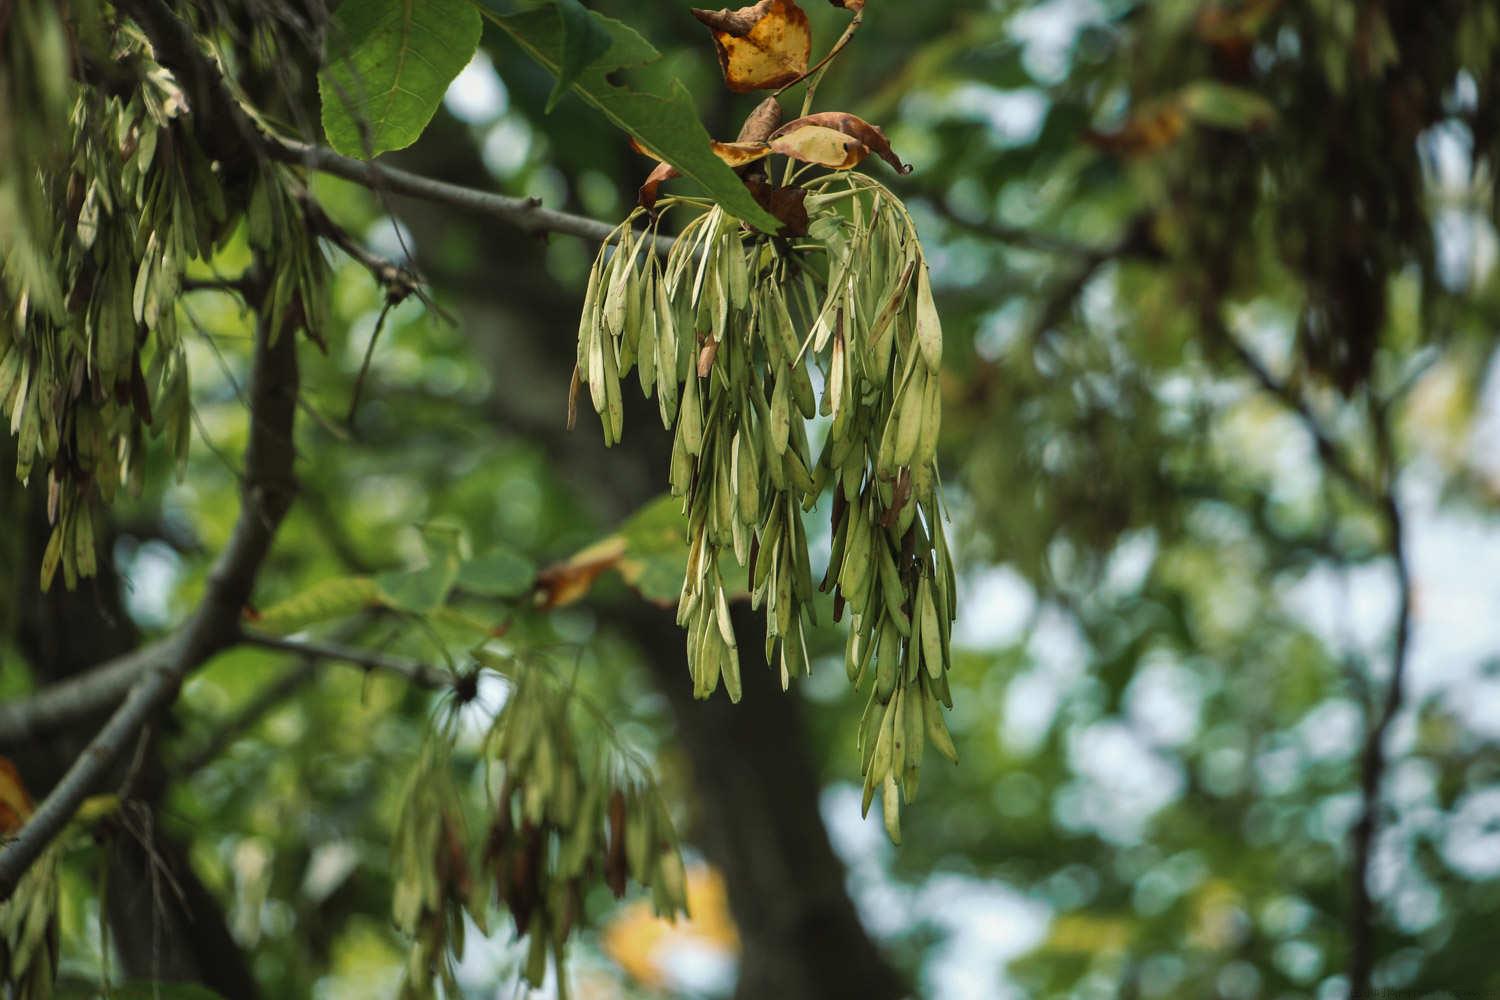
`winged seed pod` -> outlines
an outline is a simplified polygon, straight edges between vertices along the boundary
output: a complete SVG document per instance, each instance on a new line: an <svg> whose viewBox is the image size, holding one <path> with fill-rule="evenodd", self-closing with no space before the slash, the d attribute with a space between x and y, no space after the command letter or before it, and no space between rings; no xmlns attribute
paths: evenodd
<svg viewBox="0 0 1500 1000"><path fill-rule="evenodd" d="M0 230L0 408L16 440L16 475L24 482L39 470L47 476L52 527L40 583L46 589L60 572L69 589L96 571L93 519L122 486L140 487L147 436L163 437L182 475L192 428L186 354L177 329L176 303L187 266L207 259L236 232L242 216L250 246L272 263L264 306L278 332L299 329L318 336L328 267L295 194L301 183L290 168L269 164L254 175L245 213L230 214L219 167L210 161L185 122L188 98L136 29L87 3L71 9L66 33L51 4L26 0L14 6L14 30L0 33L0 112L17 155L0 156L0 189L12 193L18 209ZM109 52L117 72L108 89L78 85L71 71L73 42Z"/></svg>
<svg viewBox="0 0 1500 1000"><path fill-rule="evenodd" d="M656 392L664 421L675 429L669 481L686 517L689 555L678 606L695 696L707 699L722 683L733 702L740 698L740 651L730 620L722 559L748 568L751 603L766 614L764 655L785 686L811 668L804 628L815 619L805 516L831 488L832 551L820 589L832 592L835 621L852 609L845 661L852 683L871 687L861 745L866 807L880 789L891 839L899 838L899 805L917 792L922 746L929 738L949 760L957 757L938 706L948 704L949 635L955 603L935 456L941 413L941 327L915 226L899 200L879 182L863 174L839 171L804 183L809 235L795 240L771 239L747 229L719 208L680 198L659 198L653 214L637 208L616 228L593 264L579 327L578 368L610 444L620 439L618 383L633 363L642 367L642 392ZM696 209L662 261L654 240L665 217L680 208ZM826 431L818 455L810 449L808 421L821 413Z"/></svg>
<svg viewBox="0 0 1500 1000"><path fill-rule="evenodd" d="M650 890L657 913L668 918L686 910L685 880L677 835L662 797L644 764L615 742L613 733L574 726L570 719L574 705L593 708L541 663L519 661L479 648L473 653L481 665L501 672L512 683L509 695L485 736L480 757L499 779L479 843L469 844L446 735L431 735L409 779L392 847L395 884L392 913L397 926L413 939L402 996L431 997L434 980L454 991L453 962L462 957L465 915L486 933L491 899L509 911L517 936L529 940L523 975L534 988L544 984L549 958L562 970L573 931L587 923L584 901L592 882L600 878L618 898L631 880Z"/></svg>

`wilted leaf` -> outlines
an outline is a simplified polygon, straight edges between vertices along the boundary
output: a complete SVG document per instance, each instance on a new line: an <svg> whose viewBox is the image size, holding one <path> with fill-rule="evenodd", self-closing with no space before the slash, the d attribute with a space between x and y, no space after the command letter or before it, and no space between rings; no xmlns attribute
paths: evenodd
<svg viewBox="0 0 1500 1000"><path fill-rule="evenodd" d="M734 10L724 9L717 11L694 9L691 13L712 31L726 83L730 89L739 92L781 87L798 79L807 72L811 48L811 35L806 15L793 0L760 0L756 4Z"/></svg>
<svg viewBox="0 0 1500 1000"><path fill-rule="evenodd" d="M730 166L735 168L743 166L765 157L772 151L766 142L721 142L716 140L711 143L711 147L716 156Z"/></svg>
<svg viewBox="0 0 1500 1000"><path fill-rule="evenodd" d="M814 126L835 131L856 140L866 148L866 153L874 152L902 174L910 173L912 168L902 162L892 149L890 142L881 129L852 114L845 112L821 112L799 118L787 123L771 135L773 148L777 140L805 127Z"/></svg>
<svg viewBox="0 0 1500 1000"><path fill-rule="evenodd" d="M33 810L32 802L17 769L8 758L0 756L0 834L10 834L20 829L30 816Z"/></svg>
<svg viewBox="0 0 1500 1000"><path fill-rule="evenodd" d="M573 603L587 594L599 576L619 563L625 552L626 542L617 535L605 539L579 552L564 562L552 565L539 572L536 578L537 606L547 610Z"/></svg>
<svg viewBox="0 0 1500 1000"><path fill-rule="evenodd" d="M1147 106L1136 112L1117 130L1109 133L1089 132L1086 138L1095 145L1110 152L1127 157L1145 156L1158 151L1174 143L1181 135L1186 125L1186 118L1180 106L1173 101Z"/></svg>
<svg viewBox="0 0 1500 1000"><path fill-rule="evenodd" d="M775 152L801 161L834 169L849 169L859 164L870 151L864 143L833 129L819 125L805 124L777 134L770 142L770 148Z"/></svg>
<svg viewBox="0 0 1500 1000"><path fill-rule="evenodd" d="M729 143L711 140L710 148L717 157L732 168L741 167L769 155L771 149L766 143L742 142ZM659 195L659 187L665 181L682 176L680 171L665 162L661 162L650 173L638 191L638 204L647 209L654 207ZM637 151L649 154L639 143L632 142Z"/></svg>
<svg viewBox="0 0 1500 1000"><path fill-rule="evenodd" d="M666 95L637 91L614 82L615 71L642 66L660 60L660 53L629 27L616 20L589 13L611 39L610 49L583 69L573 86L578 94L659 158L702 185L726 212L765 232L775 232L778 223L751 198L738 177L711 153L709 136L697 116L695 101L679 80ZM514 38L534 58L555 73L560 70L564 40L560 16L549 6L505 14L494 11L494 0L484 0L489 18Z"/></svg>
<svg viewBox="0 0 1500 1000"><path fill-rule="evenodd" d="M752 175L745 178L746 185L759 203L782 222L784 227L780 235L792 237L806 235L808 230L809 218L805 203L807 191L800 187L775 187L762 177Z"/></svg>
<svg viewBox="0 0 1500 1000"><path fill-rule="evenodd" d="M659 188L661 184L668 180L681 176L681 172L667 162L661 162L650 172L638 191L638 203L643 207L649 209L653 208L659 196Z"/></svg>
<svg viewBox="0 0 1500 1000"><path fill-rule="evenodd" d="M764 99L746 118L737 137L737 142L765 142L781 123L782 111L780 104L776 97L771 96Z"/></svg>
<svg viewBox="0 0 1500 1000"><path fill-rule="evenodd" d="M330 144L340 153L362 159L414 143L430 121L449 84L476 51L482 26L478 11L466 0L425 0L419 4L403 0L345 0L335 11L329 30L329 60L319 75L323 128Z"/></svg>

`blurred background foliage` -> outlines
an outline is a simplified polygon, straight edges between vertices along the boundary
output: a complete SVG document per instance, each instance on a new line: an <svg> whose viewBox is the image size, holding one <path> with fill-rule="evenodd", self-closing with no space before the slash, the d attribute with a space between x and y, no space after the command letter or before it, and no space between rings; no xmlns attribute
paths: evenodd
<svg viewBox="0 0 1500 1000"><path fill-rule="evenodd" d="M1370 866L1376 987L1406 996L1466 998L1500 991L1492 938L1500 913L1500 593L1500 370L1494 365L1500 117L1500 8L1484 0L1385 2L870 1L858 40L823 83L819 102L883 125L913 174L866 165L907 199L928 251L946 331L942 459L963 572L952 685L959 768L931 766L899 850L859 814L853 745L862 699L848 692L830 631L821 668L787 697L802 700L823 813L860 916L896 967L930 997L1345 997L1362 748L1387 693L1399 599L1384 496L1398 503L1414 597L1404 696L1393 722ZM420 565L423 524L459 525L476 552L504 544L548 565L608 535L664 486L664 441L646 405L627 415L627 451L604 452L590 414L571 435L563 427L574 329L592 247L564 236L542 243L441 206L417 205L319 176L314 190L331 215L384 255L411 253L454 323L408 299L387 320L353 429L341 423L382 296L359 264L337 256L328 354L304 350L301 495L260 584L265 605L327 577ZM266 996L390 996L405 954L388 921L390 832L435 696L347 667L322 668L214 758L195 759L220 726L294 665L263 650L224 654L189 683L162 740L171 786L160 819L183 838ZM116 507L114 552L130 622L152 634L189 612L234 518L250 330L234 296L193 292L179 302L192 363L197 438L184 478L159 455L144 495ZM552 77L493 30L403 167L615 221L651 164L574 97L543 115ZM672 633L628 628L642 600L610 575L582 602L536 617L468 597L465 611L548 653L650 758L691 835L705 809L660 682L689 684ZM574 989L584 998L731 995L738 943L719 880L701 866L691 876L696 923L667 932L629 901L589 900L606 927L575 950ZM669 56L656 72L685 82L713 135L731 136L755 99L728 94L688 5L597 0L590 7L628 21ZM66 867L64 972L94 982L102 964L95 863L82 856ZM435 662L462 639L372 616L345 636ZM459 977L474 996L496 996L520 959L502 933L469 949ZM1310 414L1361 482L1376 483L1374 500L1335 470L1307 430ZM844 12L808 2L818 52L843 30ZM0 686L8 697L31 685L12 637ZM485 690L471 708L473 737L504 691Z"/></svg>

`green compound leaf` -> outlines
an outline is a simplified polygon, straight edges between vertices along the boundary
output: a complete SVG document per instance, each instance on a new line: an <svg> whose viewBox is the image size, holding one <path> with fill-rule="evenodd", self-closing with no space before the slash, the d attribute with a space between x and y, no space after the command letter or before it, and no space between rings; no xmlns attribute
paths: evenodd
<svg viewBox="0 0 1500 1000"><path fill-rule="evenodd" d="M432 117L447 88L477 50L482 28L481 16L468 0L344 0L334 14L329 36L330 58L319 75L323 127L330 145L341 154L363 159L410 145L418 138Z"/></svg>
<svg viewBox="0 0 1500 1000"><path fill-rule="evenodd" d="M661 54L635 31L620 22L584 10L584 14L610 36L610 47L581 70L572 82L573 90L614 124L636 138L646 149L704 187L726 212L768 233L778 232L782 224L756 202L737 175L711 152L711 138L699 119L690 93L676 80L666 96L640 91L611 82L609 77L617 71L646 65L659 59ZM485 0L486 16L515 39L531 56L565 81L570 70L568 17L555 3L510 14L498 13L495 0Z"/></svg>
<svg viewBox="0 0 1500 1000"><path fill-rule="evenodd" d="M547 102L546 111L550 113L562 97L572 86L584 70L611 47L611 36L578 0L555 0L563 34L560 63L556 82Z"/></svg>

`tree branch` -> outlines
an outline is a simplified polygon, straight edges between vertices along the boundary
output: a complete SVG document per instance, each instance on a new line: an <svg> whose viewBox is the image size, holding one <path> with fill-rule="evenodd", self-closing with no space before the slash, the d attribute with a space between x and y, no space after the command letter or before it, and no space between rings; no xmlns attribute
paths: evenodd
<svg viewBox="0 0 1500 1000"><path fill-rule="evenodd" d="M114 659L75 677L48 686L29 697L0 703L0 749L19 747L65 729L117 706L142 675L175 662L180 635L175 634Z"/></svg>
<svg viewBox="0 0 1500 1000"><path fill-rule="evenodd" d="M1313 441L1318 454L1324 465L1346 484L1357 497L1378 507L1384 505L1385 493L1372 485L1370 481L1361 475L1303 396L1287 382L1276 377L1225 325L1216 308L1204 309L1206 330L1213 339L1227 348L1263 389L1275 397L1297 418Z"/></svg>
<svg viewBox="0 0 1500 1000"><path fill-rule="evenodd" d="M1371 393L1369 410L1378 466L1375 477L1362 475L1303 396L1287 382L1278 378L1230 332L1214 306L1204 308L1205 327L1212 338L1225 345L1255 380L1297 417L1315 444L1320 460L1359 500L1373 508L1385 526L1385 550L1392 562L1398 591L1398 609L1391 639L1391 673L1383 702L1366 710L1375 713L1367 728L1359 759L1360 814L1350 832L1353 857L1350 874L1349 979L1351 997L1371 996L1374 961L1374 906L1369 887L1369 871L1379 820L1381 789L1387 764L1385 740L1404 703L1406 671L1408 667L1412 611L1412 579L1403 514L1396 494L1397 464L1391 424L1391 404L1404 388L1386 402L1378 402Z"/></svg>
<svg viewBox="0 0 1500 1000"><path fill-rule="evenodd" d="M258 322L250 398L249 438L241 509L229 542L210 575L205 596L190 622L169 644L170 652L144 673L101 730L40 805L13 842L0 849L0 901L9 898L23 874L72 817L77 808L133 744L138 732L175 698L184 676L238 638L240 617L277 530L295 495L293 431L298 389L296 342L289 333L271 344L271 326L263 316Z"/></svg>
<svg viewBox="0 0 1500 1000"><path fill-rule="evenodd" d="M1403 706L1409 653L1412 609L1412 582L1403 515L1396 496L1396 462L1388 406L1371 403L1377 453L1381 461L1383 488L1377 501L1386 529L1386 538L1398 589L1398 609L1391 642L1392 667L1384 701L1367 731L1360 758L1361 813L1351 832L1354 856L1351 877L1350 950L1349 973L1351 997L1371 996L1374 959L1374 909L1369 887L1369 867L1378 826L1381 789L1387 763L1385 741L1391 725Z"/></svg>

